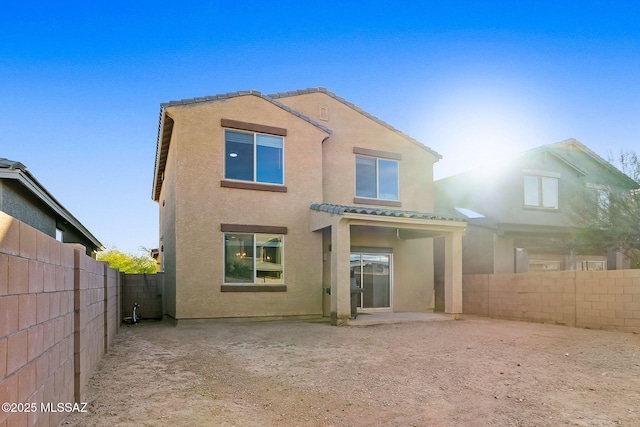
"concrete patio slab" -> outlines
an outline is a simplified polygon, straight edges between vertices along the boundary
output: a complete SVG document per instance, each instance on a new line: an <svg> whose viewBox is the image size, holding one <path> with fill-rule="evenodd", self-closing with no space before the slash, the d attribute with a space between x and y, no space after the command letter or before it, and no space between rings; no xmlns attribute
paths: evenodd
<svg viewBox="0 0 640 427"><path fill-rule="evenodd" d="M370 326L386 324L393 324L415 322L422 322L439 321L456 320L453 315L442 313L435 313L431 312L427 313L421 312L366 312L362 313L358 313L357 319L349 319L349 326Z"/></svg>

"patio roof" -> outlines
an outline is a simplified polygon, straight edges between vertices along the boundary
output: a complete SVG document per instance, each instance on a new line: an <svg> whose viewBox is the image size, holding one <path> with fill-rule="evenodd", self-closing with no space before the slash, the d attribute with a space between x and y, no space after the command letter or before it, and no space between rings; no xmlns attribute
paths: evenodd
<svg viewBox="0 0 640 427"><path fill-rule="evenodd" d="M456 316L462 313L462 235L467 225L465 218L432 213L375 207L366 207L330 204L326 203L311 203L310 208L310 231L315 232L322 230L330 240L329 252L324 260L330 262L331 321L333 325L347 325L351 316L351 299L350 256L353 246L361 239L352 240L353 233L359 233L381 228L386 232L395 231L398 248L402 250L412 248L399 241L441 237L443 241L442 250L444 265L445 312ZM433 252L428 250L418 256L434 256ZM413 263L404 266L411 269Z"/></svg>
<svg viewBox="0 0 640 427"><path fill-rule="evenodd" d="M416 219L429 220L461 221L466 223L467 219L459 215L459 217L435 213L428 213L395 209L378 208L330 204L326 203L312 203L309 207L313 210L342 216L346 213L355 214L362 214L366 215Z"/></svg>

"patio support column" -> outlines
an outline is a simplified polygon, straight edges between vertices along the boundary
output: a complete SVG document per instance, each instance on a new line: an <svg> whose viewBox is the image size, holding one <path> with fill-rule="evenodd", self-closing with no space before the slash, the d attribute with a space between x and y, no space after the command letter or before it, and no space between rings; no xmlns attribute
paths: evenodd
<svg viewBox="0 0 640 427"><path fill-rule="evenodd" d="M338 219L331 225L331 323L338 326L348 324L351 310L350 301L350 226L348 221L343 219Z"/></svg>
<svg viewBox="0 0 640 427"><path fill-rule="evenodd" d="M445 298L445 313L457 315L462 313L462 231L455 231L445 234L445 267L444 278L445 284L444 288Z"/></svg>

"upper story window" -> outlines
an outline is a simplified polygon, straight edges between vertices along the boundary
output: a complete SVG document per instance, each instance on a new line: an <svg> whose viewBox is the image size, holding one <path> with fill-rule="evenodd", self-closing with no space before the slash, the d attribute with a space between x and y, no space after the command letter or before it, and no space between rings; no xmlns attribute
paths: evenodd
<svg viewBox="0 0 640 427"><path fill-rule="evenodd" d="M356 196L361 197L395 201L399 201L399 161L390 159L356 155Z"/></svg>
<svg viewBox="0 0 640 427"><path fill-rule="evenodd" d="M402 158L401 154L355 147L354 146L353 151L356 156L356 197L364 197L372 199L398 201L399 199L399 187L398 176L399 162Z"/></svg>
<svg viewBox="0 0 640 427"><path fill-rule="evenodd" d="M284 180L283 167L283 137L259 133L225 130L225 178L230 179L269 184L283 184Z"/></svg>
<svg viewBox="0 0 640 427"><path fill-rule="evenodd" d="M532 208L553 209L558 209L558 184L560 175L556 173L536 171L525 171L524 178L524 206Z"/></svg>

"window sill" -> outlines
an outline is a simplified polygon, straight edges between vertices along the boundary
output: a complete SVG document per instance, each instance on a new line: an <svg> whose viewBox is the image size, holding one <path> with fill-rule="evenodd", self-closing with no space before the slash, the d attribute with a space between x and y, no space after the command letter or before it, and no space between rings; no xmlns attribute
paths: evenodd
<svg viewBox="0 0 640 427"><path fill-rule="evenodd" d="M286 285L234 285L226 284L221 286L221 292L286 292L287 289Z"/></svg>
<svg viewBox="0 0 640 427"><path fill-rule="evenodd" d="M540 207L534 206L526 206L527 205L523 206L524 211L525 210L533 211L550 212L555 213L559 213L559 208Z"/></svg>
<svg viewBox="0 0 640 427"><path fill-rule="evenodd" d="M376 205L382 206L386 206L401 207L402 205L400 201L387 200L383 199L376 199L356 197L353 200L355 204Z"/></svg>
<svg viewBox="0 0 640 427"><path fill-rule="evenodd" d="M271 184L266 184L250 182L234 181L225 180L221 180L221 187L228 188L232 188L254 190L262 191L281 192L287 192L287 187L283 185Z"/></svg>

